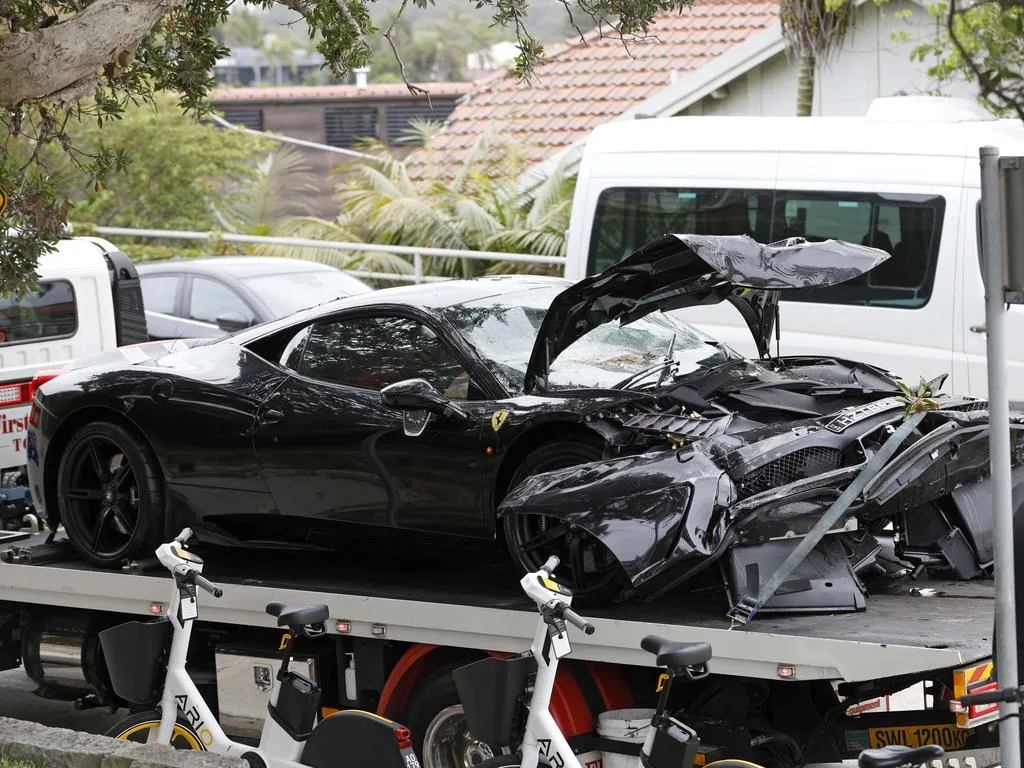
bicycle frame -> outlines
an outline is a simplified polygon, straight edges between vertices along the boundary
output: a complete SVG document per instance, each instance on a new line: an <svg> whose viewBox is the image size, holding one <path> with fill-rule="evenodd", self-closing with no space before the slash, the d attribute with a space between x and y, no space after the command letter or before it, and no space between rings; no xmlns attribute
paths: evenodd
<svg viewBox="0 0 1024 768"><path fill-rule="evenodd" d="M567 628L563 623L560 633L545 621L543 607L556 600L567 605L571 604L571 595L567 595L543 570L528 574L522 578L521 585L528 596L533 599L541 611L531 649L537 668L521 752L520 768L538 768L543 757L551 768L584 768L550 713L550 703L560 659L569 655L572 651ZM643 755L650 755L653 746L655 730L653 724L648 730L643 749ZM642 758L638 758L637 765L642 766Z"/></svg>
<svg viewBox="0 0 1024 768"><path fill-rule="evenodd" d="M180 590L176 579L172 587L172 597L165 612L173 627L173 635L161 701L161 722L155 739L150 735L150 742L170 744L178 710L196 733L207 751L239 757L247 753L257 753L266 763L269 768L304 768L299 761L304 743L293 739L270 716L265 719L259 746L254 747L231 740L222 729L186 669L187 654L194 622L198 614L198 589L191 607L187 606L184 614ZM185 559L172 545L162 545L158 551L158 557L174 574L187 567L201 574L203 563ZM275 678L271 694L271 703L276 703L281 683Z"/></svg>

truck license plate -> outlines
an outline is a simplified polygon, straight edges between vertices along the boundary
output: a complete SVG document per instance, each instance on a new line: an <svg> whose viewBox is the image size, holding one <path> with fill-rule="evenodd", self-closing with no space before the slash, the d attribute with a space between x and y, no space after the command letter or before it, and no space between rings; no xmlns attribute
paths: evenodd
<svg viewBox="0 0 1024 768"><path fill-rule="evenodd" d="M964 748L974 729L963 729L951 724L937 724L935 725L887 727L883 728L868 728L870 748L879 748L892 745L903 745L911 747L917 747L929 744L937 744L947 751Z"/></svg>

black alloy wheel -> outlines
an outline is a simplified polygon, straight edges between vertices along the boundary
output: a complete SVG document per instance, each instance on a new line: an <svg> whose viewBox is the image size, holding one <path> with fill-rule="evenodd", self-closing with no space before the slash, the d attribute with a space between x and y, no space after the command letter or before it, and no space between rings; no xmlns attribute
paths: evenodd
<svg viewBox="0 0 1024 768"><path fill-rule="evenodd" d="M127 558L151 556L158 543L164 506L162 484L155 460L147 445L123 427L109 422L96 422L80 429L68 443L61 458L58 476L58 500L61 518L71 544L89 561L102 566L118 565Z"/></svg>
<svg viewBox="0 0 1024 768"><path fill-rule="evenodd" d="M555 518L539 515L505 515L502 520L509 551L524 572L537 571L552 554L558 556L560 563L555 572L556 579L573 591L573 605L583 607L606 604L618 596L626 585L625 575L619 562L603 543L586 531ZM510 489L530 476L598 460L602 452L593 445L567 440L545 444L527 456L513 477Z"/></svg>

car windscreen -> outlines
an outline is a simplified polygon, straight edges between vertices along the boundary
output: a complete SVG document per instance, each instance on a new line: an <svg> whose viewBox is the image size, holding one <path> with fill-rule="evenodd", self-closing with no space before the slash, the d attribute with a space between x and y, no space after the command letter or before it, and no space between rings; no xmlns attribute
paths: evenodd
<svg viewBox="0 0 1024 768"><path fill-rule="evenodd" d="M361 281L338 270L325 269L320 270L275 274L268 274L241 278L242 282L264 302L276 318L284 317L302 309L316 305L326 301L366 292L372 289Z"/></svg>
<svg viewBox="0 0 1024 768"><path fill-rule="evenodd" d="M738 358L738 354L680 319L677 313L654 312L630 324L608 323L593 329L564 350L551 365L547 389L554 390L610 387L664 359L670 348L679 368L673 373L676 378ZM522 392L526 370L541 322L550 304L563 288L557 286L476 300L444 308L443 313L474 348L491 370L511 392Z"/></svg>

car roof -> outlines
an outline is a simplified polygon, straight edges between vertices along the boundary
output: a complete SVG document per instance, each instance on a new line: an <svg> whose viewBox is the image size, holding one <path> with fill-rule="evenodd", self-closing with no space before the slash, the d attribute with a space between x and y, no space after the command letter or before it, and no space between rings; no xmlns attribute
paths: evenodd
<svg viewBox="0 0 1024 768"><path fill-rule="evenodd" d="M240 278L277 274L319 271L335 271L335 267L325 264L308 260L277 257L251 256L214 256L138 263L137 268L140 275L168 272L186 272L216 275L222 275Z"/></svg>
<svg viewBox="0 0 1024 768"><path fill-rule="evenodd" d="M236 343L244 344L286 327L312 321L319 317L344 310L383 305L400 305L433 309L437 309L498 296L510 296L532 290L549 290L554 287L563 290L571 285L571 281L558 277L526 275L506 275L462 280L449 280L382 289L333 300L233 335L229 339Z"/></svg>
<svg viewBox="0 0 1024 768"><path fill-rule="evenodd" d="M571 282L562 278L555 277L524 275L505 275L464 280L442 281L388 288L339 300L335 303L339 309L360 305L387 304L401 304L433 308L441 308L499 296L503 296L531 290L569 287Z"/></svg>

